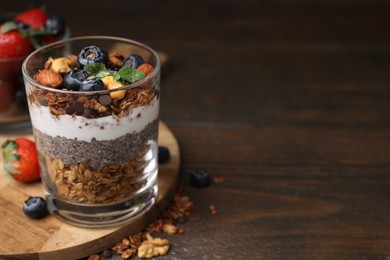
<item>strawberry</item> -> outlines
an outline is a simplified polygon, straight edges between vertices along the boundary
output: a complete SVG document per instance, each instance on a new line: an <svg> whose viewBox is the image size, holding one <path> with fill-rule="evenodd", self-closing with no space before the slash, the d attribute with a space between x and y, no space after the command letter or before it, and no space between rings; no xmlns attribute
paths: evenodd
<svg viewBox="0 0 390 260"><path fill-rule="evenodd" d="M14 19L15 22L22 22L28 25L32 28L35 29L39 29L44 27L47 19L48 19L48 15L45 12L38 8L33 8L35 9L30 9L23 12L17 15Z"/></svg>
<svg viewBox="0 0 390 260"><path fill-rule="evenodd" d="M29 140L25 138L17 138L14 140L8 140L2 145L3 151L3 158L4 170L5 174L11 176L14 180L24 182L29 182L40 178L40 170L38 161L38 157L36 147L34 142Z"/></svg>
<svg viewBox="0 0 390 260"><path fill-rule="evenodd" d="M19 57L25 56L30 53L33 49L30 39L27 37L23 37L16 28L11 28L5 24L0 25L0 58L4 58Z"/></svg>

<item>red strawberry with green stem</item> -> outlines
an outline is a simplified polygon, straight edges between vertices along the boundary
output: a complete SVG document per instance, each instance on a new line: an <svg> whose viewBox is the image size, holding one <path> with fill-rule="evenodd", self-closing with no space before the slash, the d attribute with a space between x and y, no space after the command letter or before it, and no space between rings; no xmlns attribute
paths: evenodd
<svg viewBox="0 0 390 260"><path fill-rule="evenodd" d="M35 144L34 142L25 138L17 138L14 140L8 140L2 145L3 153L3 160L4 170L3 168L5 174L11 176L14 180L24 182L29 182L40 178L40 170L38 160L38 156Z"/></svg>
<svg viewBox="0 0 390 260"><path fill-rule="evenodd" d="M29 26L34 29L40 29L44 27L45 27L46 20L48 19L48 16L43 10L38 8L33 8L35 9L30 9L23 12L17 15L14 19L15 22L21 22L28 25Z"/></svg>
<svg viewBox="0 0 390 260"><path fill-rule="evenodd" d="M33 49L33 47L29 38L30 37L23 37L18 30L16 25L10 23L6 23L0 26L0 58L4 58L21 57L28 55Z"/></svg>

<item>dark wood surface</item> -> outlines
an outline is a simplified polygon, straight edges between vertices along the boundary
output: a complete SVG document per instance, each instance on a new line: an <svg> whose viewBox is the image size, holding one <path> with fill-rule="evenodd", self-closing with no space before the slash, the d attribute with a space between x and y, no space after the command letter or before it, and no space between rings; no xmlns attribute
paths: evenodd
<svg viewBox="0 0 390 260"><path fill-rule="evenodd" d="M168 255L158 259L390 259L390 11L390 2L380 1L272 1L259 3L247 0L235 1L82 1L69 0L65 1L47 1L48 11L62 14L69 22L74 36L99 34L132 38L169 54L171 65L162 82L161 118L173 130L180 144L182 155L181 178L185 190L198 205L195 214L201 217L201 221L185 223L186 234L169 237L173 247ZM188 175L195 168L206 168L212 175L225 177L225 182L204 189L190 187ZM26 6L32 1L14 1L2 6L2 11L18 11L23 2ZM218 207L218 215L211 215L207 208L212 202Z"/></svg>

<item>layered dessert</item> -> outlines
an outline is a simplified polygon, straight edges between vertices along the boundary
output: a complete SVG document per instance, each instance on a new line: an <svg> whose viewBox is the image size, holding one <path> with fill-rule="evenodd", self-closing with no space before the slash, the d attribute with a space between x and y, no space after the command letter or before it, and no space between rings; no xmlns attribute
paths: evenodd
<svg viewBox="0 0 390 260"><path fill-rule="evenodd" d="M36 143L39 153L43 183L48 194L54 193L63 199L78 204L104 204L123 201L149 188L155 184L157 176L157 146L159 111L159 77L153 75L154 67L137 54L109 52L97 46L86 46L78 53L61 57L49 57L33 77L37 85L26 83L30 114Z"/></svg>

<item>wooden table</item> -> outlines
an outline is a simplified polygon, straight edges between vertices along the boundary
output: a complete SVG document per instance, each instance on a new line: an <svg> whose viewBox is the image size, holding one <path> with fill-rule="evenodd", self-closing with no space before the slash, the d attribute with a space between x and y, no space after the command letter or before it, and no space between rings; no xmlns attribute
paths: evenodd
<svg viewBox="0 0 390 260"><path fill-rule="evenodd" d="M62 14L69 22L74 36L99 34L120 36L135 39L167 53L171 62L170 70L165 73L162 84L161 117L173 131L180 143L182 160L181 180L185 190L198 206L195 214L201 217L199 221L185 223L186 234L168 237L173 247L168 255L157 259L390 259L390 4L379 1L326 1L307 3L300 1L271 1L259 4L251 0L233 1L70 1L47 2L49 12ZM223 176L225 181L205 189L190 187L189 174L194 168L205 168L214 176ZM2 11L17 11L23 2L27 6L30 1L12 1L2 7ZM207 207L213 202L219 213L213 216Z"/></svg>

